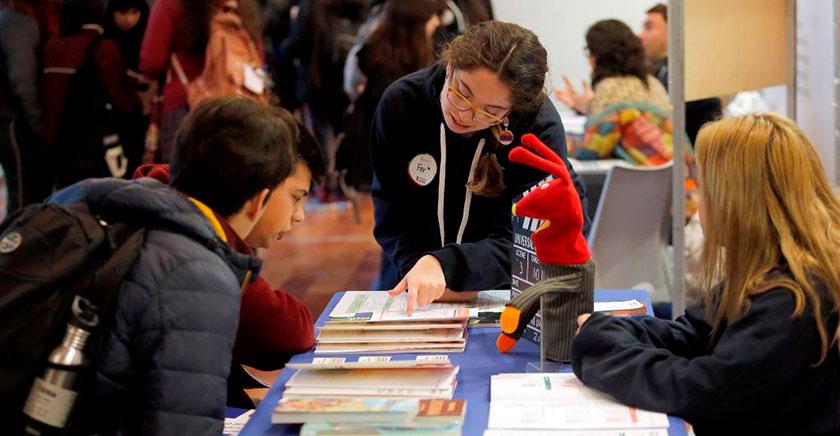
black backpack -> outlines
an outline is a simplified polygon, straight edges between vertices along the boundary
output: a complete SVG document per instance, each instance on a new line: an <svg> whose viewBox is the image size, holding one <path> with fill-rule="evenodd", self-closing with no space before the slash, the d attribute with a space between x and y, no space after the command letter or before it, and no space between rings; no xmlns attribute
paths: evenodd
<svg viewBox="0 0 840 436"><path fill-rule="evenodd" d="M96 350L99 335L113 318L118 293L124 277L137 257L144 240L145 228L123 222L109 223L109 217L97 215L85 202L68 205L31 205L18 212L0 226L0 417L6 429L20 430L23 419L22 409L35 377L41 376L50 353L61 341L71 317L71 306L78 295L95 306L100 323L89 339L86 350ZM77 404L68 424L73 426L73 417L81 406ZM95 351L88 351L86 355L93 359Z"/></svg>
<svg viewBox="0 0 840 436"><path fill-rule="evenodd" d="M61 188L87 178L104 177L125 177L128 163L123 145L128 120L126 114L122 113L114 106L112 97L99 75L95 59L103 40L99 35L92 37L83 50L81 60L75 51L63 45L78 39L77 35L52 39L45 48L44 73L42 81L44 138L48 145L54 168L57 187ZM66 71L75 71L70 75Z"/></svg>

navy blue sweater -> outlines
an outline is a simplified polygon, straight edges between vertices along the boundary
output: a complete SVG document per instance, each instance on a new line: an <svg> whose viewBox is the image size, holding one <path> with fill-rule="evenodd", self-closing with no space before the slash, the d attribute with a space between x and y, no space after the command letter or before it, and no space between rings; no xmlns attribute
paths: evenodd
<svg viewBox="0 0 840 436"><path fill-rule="evenodd" d="M681 417L693 424L697 435L739 434L807 435L816 434L840 434L840 351L835 343L829 350L826 360L819 366L812 366L819 360L820 340L812 311L807 308L802 316L791 318L796 300L788 289L778 288L752 298L749 308L743 316L729 325L722 325L713 336L702 306L692 306L675 322L650 317L616 318L596 313L584 324L573 345L572 363L575 374L587 385L611 395L623 403ZM830 338L834 336L838 320L837 314L828 313L833 304L826 295L822 301L825 323Z"/></svg>
<svg viewBox="0 0 840 436"><path fill-rule="evenodd" d="M375 237L384 250L386 261L396 267L399 277L405 276L422 255L430 254L436 257L443 266L447 287L453 290L480 290L510 287L510 255L512 244L511 207L514 199L548 174L508 161L507 153L524 133L533 133L566 160L565 134L561 120L553 105L547 99L537 113L524 115L514 114L509 117L516 140L510 147L500 146L488 129L471 135L457 135L446 128L440 105L440 95L445 79L445 63L440 63L398 79L386 90L378 105L372 126L371 141L374 174L373 195L375 210ZM471 195L468 212L464 218L467 193L466 187L472 162L481 138L485 140L483 153L495 153L504 171L505 191L495 198ZM438 169L429 183L423 186L412 181L409 175L409 166L414 158L426 154L433 158ZM441 163L441 134L444 129L446 157L443 199L443 230L439 224L439 183L443 169ZM588 210L583 184L566 159L567 167L575 183L584 211ZM396 285L395 277L379 284L384 288ZM584 234L588 231L589 217L585 217ZM458 234L463 224L462 238L458 242Z"/></svg>

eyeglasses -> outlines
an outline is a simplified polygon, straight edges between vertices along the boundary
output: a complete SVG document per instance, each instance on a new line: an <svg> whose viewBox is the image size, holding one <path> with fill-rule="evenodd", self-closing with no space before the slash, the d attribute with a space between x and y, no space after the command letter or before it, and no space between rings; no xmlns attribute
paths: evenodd
<svg viewBox="0 0 840 436"><path fill-rule="evenodd" d="M472 103L469 98L460 93L451 83L454 76L453 74L449 79L450 84L447 88L447 99L453 106L462 111L471 111L472 113L473 120L480 123L488 125L493 125L502 124L506 115L498 116L477 108Z"/></svg>

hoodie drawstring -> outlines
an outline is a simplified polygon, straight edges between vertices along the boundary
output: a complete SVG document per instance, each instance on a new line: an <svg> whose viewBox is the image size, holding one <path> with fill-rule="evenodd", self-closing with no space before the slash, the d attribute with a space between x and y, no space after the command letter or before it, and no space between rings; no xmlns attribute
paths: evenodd
<svg viewBox="0 0 840 436"><path fill-rule="evenodd" d="M445 246L444 196L445 198L446 172L446 132L444 123L441 123L440 130L440 175L439 177L437 214L441 241L441 246ZM469 219L469 215L471 204L472 192L467 188L465 196L463 212L461 221L456 239L457 244L461 243ZM468 178L468 182L472 180L486 140L483 137L478 144L471 163Z"/></svg>

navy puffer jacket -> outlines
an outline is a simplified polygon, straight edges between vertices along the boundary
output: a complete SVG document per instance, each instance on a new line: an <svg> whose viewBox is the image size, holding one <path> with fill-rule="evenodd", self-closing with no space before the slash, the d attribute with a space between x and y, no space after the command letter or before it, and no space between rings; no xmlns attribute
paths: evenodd
<svg viewBox="0 0 840 436"><path fill-rule="evenodd" d="M241 284L249 270L255 278L260 267L259 260L236 253L217 237L208 221L188 198L156 180L146 178L133 181L114 179L91 179L71 186L53 195L49 201L61 204L87 202L94 211L112 216L135 219L149 228L138 258L130 270L120 291L114 321L97 352L96 425L100 434L118 433L172 435L221 434L226 398L226 381L230 370L232 348L238 325ZM212 241L203 246L199 241Z"/></svg>

